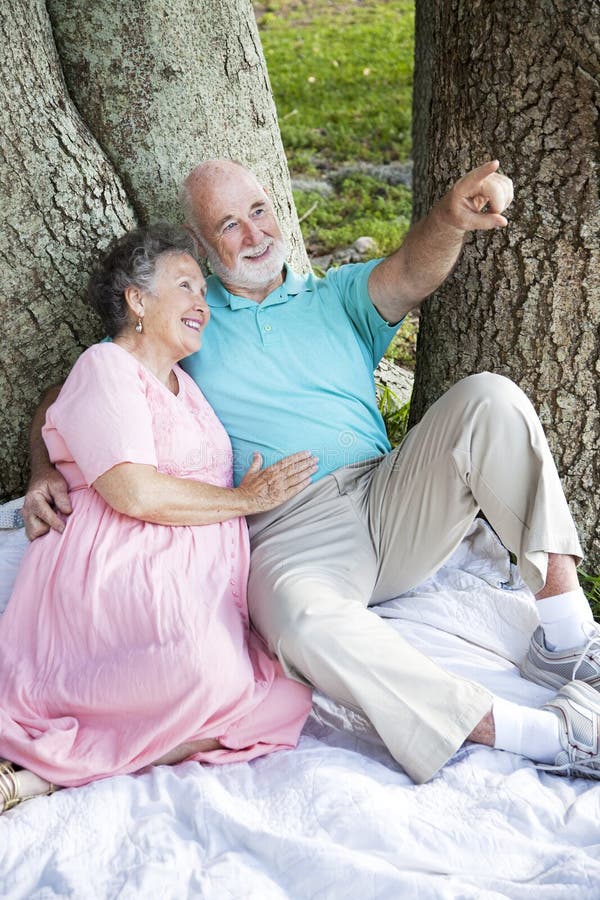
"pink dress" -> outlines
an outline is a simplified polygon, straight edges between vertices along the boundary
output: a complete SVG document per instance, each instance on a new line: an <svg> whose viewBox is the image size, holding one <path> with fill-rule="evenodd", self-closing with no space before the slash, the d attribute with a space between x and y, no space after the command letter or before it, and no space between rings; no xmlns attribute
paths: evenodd
<svg viewBox="0 0 600 900"><path fill-rule="evenodd" d="M310 689L287 678L248 624L246 589L249 560L247 528L243 518L205 526L165 526L142 522L115 512L91 486L95 479L118 463L129 462L153 466L160 472L227 487L232 486L232 455L228 436L195 383L177 366L179 392L176 397L126 350L110 342L90 347L77 361L56 402L49 409L43 434L53 461L67 479L73 511L61 536L53 531L28 546L8 607L0 619L0 755L60 785L76 786L101 777L139 770L184 742L215 737L227 748L198 754L193 759L223 763L247 759L295 745L311 705Z"/></svg>

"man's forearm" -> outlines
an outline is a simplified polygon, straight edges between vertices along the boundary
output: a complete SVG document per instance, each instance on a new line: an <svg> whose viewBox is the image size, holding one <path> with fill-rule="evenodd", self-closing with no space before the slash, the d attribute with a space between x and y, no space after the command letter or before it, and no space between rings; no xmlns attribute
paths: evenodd
<svg viewBox="0 0 600 900"><path fill-rule="evenodd" d="M37 476L51 465L48 454L47 449L42 437L42 428L44 424L47 411L49 407L56 399L60 391L60 385L56 385L48 389L43 396L40 404L36 410L32 422L30 432L30 460L31 480L33 481Z"/></svg>
<svg viewBox="0 0 600 900"><path fill-rule="evenodd" d="M61 386L56 386L48 389L34 415L30 432L30 464L31 472L29 484L23 507L23 514L27 537L32 540L44 534L51 528L61 532L65 529L62 516L70 515L71 508L66 481L51 463L41 434L47 411L58 395Z"/></svg>
<svg viewBox="0 0 600 900"><path fill-rule="evenodd" d="M440 204L436 204L427 216L410 229L401 247L374 269L369 284L370 295L379 312L388 321L397 322L411 309L418 305L442 284L456 265L464 242L465 232L454 227L446 221Z"/></svg>

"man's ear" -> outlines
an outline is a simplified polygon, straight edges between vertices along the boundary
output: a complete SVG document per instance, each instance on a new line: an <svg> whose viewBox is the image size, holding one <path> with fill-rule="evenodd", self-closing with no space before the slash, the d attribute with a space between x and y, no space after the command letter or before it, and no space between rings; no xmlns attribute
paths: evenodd
<svg viewBox="0 0 600 900"><path fill-rule="evenodd" d="M186 222L182 226L190 235L193 239L197 254L202 261L206 261L207 257L207 253L205 245L198 231L193 226Z"/></svg>

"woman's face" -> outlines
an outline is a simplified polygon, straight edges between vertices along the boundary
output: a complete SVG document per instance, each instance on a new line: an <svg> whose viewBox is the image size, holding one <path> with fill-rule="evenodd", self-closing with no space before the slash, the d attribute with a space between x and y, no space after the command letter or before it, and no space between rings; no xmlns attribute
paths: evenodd
<svg viewBox="0 0 600 900"><path fill-rule="evenodd" d="M144 294L143 334L145 339L155 341L162 352L166 352L174 360L179 360L199 350L202 342L202 333L210 318L210 311L206 302L206 281L196 261L187 254L171 252L158 257L152 289Z"/></svg>

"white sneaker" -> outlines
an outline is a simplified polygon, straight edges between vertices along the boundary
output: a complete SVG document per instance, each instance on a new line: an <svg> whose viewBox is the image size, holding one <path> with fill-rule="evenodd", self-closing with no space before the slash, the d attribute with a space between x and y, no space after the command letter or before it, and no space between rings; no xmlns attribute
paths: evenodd
<svg viewBox="0 0 600 900"><path fill-rule="evenodd" d="M544 706L559 718L559 737L562 749L556 757L554 765L538 764L538 768L560 775L600 779L600 694L587 683L579 681L571 681L562 687L558 694Z"/></svg>
<svg viewBox="0 0 600 900"><path fill-rule="evenodd" d="M536 629L531 639L527 654L520 668L522 676L536 683L557 689L574 679L586 682L596 689L600 691L600 629L596 623L587 623L582 634L587 640L580 646L566 650L554 651L548 649L545 644L543 630L541 626Z"/></svg>

